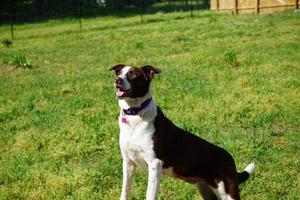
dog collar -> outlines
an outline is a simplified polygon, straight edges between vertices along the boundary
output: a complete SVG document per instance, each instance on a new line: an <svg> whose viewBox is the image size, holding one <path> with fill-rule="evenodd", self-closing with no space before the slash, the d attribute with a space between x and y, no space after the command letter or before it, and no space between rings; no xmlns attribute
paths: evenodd
<svg viewBox="0 0 300 200"><path fill-rule="evenodd" d="M129 115L136 115L150 104L152 100L152 97L148 99L143 102L140 107L132 107L128 109L123 109L123 116L124 114Z"/></svg>

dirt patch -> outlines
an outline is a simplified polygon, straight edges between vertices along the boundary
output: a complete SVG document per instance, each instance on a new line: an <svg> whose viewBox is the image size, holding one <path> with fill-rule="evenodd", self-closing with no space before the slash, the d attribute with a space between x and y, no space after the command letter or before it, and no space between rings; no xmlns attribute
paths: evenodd
<svg viewBox="0 0 300 200"><path fill-rule="evenodd" d="M21 67L17 67L10 65L1 65L0 63L0 72L8 73L13 72L23 71L25 69Z"/></svg>
<svg viewBox="0 0 300 200"><path fill-rule="evenodd" d="M275 144L287 144L287 141L284 137L276 136L272 138L272 139Z"/></svg>

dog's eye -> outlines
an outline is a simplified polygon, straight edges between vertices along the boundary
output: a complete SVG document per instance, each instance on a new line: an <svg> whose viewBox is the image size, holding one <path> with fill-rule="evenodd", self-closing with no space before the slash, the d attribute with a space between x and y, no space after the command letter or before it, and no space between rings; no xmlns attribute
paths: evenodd
<svg viewBox="0 0 300 200"><path fill-rule="evenodd" d="M132 79L136 79L138 76L135 74L134 73L131 77Z"/></svg>
<svg viewBox="0 0 300 200"><path fill-rule="evenodd" d="M129 80L133 80L138 78L138 75L134 73L129 73L127 76Z"/></svg>

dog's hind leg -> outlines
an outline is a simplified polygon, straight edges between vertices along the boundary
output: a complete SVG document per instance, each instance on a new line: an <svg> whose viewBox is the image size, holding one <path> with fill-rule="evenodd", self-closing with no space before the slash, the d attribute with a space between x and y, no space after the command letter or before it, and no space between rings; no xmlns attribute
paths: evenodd
<svg viewBox="0 0 300 200"><path fill-rule="evenodd" d="M239 190L238 189L237 184L233 184L233 183L228 181L227 179L225 183L224 184L224 180L223 180L218 183L217 188L211 187L212 190L218 198L220 200L240 200ZM226 186L224 185L227 184Z"/></svg>
<svg viewBox="0 0 300 200"><path fill-rule="evenodd" d="M217 196L215 194L209 186L205 184L198 184L198 189L200 193L204 200L218 200Z"/></svg>

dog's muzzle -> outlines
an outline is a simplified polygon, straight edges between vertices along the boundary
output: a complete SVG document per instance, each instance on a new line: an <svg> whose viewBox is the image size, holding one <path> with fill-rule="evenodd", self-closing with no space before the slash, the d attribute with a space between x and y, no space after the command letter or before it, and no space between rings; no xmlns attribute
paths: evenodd
<svg viewBox="0 0 300 200"><path fill-rule="evenodd" d="M131 93L130 90L131 89L125 89L124 86L124 82L122 78L118 77L116 77L115 82L116 92L116 96L119 98L129 97Z"/></svg>

